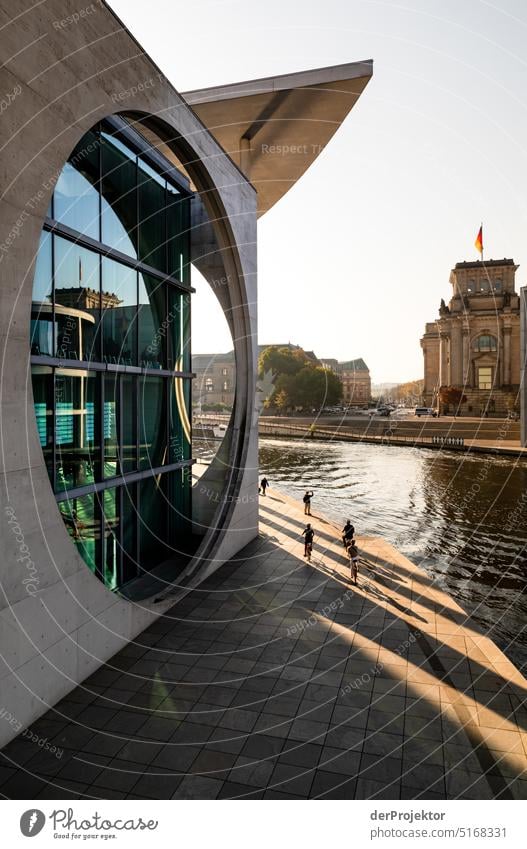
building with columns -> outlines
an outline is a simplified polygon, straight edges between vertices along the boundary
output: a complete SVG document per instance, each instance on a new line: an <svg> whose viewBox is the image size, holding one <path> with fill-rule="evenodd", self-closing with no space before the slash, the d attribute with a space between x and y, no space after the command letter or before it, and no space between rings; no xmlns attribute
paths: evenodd
<svg viewBox="0 0 527 849"><path fill-rule="evenodd" d="M462 390L463 400L459 407L459 414L476 416L489 414L504 415L517 408L519 402L520 366L520 308L519 297L515 290L515 274L518 267L512 259L495 260L457 263L450 273L452 296L448 304L441 300L438 319L427 324L421 341L424 357L424 400L427 405L437 406L440 388L453 387ZM454 405L441 404L444 413L454 412Z"/></svg>

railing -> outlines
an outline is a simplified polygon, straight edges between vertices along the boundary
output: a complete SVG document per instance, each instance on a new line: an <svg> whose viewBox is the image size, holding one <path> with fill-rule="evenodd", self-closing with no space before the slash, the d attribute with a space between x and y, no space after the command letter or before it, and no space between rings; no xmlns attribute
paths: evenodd
<svg viewBox="0 0 527 849"><path fill-rule="evenodd" d="M327 439L345 441L358 441L372 443L405 445L409 446L422 445L433 447L443 447L460 448L464 447L464 439L460 437L432 436L421 435L416 436L397 434L393 428L388 427L380 434L374 434L362 431L332 429L330 430L320 427L315 427L275 423L259 421L259 435L289 436L294 438L313 439Z"/></svg>

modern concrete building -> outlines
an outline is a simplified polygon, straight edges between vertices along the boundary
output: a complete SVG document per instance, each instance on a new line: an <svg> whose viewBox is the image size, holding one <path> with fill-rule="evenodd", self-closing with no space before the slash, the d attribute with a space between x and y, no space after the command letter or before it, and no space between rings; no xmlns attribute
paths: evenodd
<svg viewBox="0 0 527 849"><path fill-rule="evenodd" d="M236 553L257 534L256 285L256 217L276 203L317 155L312 146L326 144L356 101L371 75L371 62L181 96L104 2L83 17L59 0L37 5L0 0L3 38L9 42L9 57L0 68L1 90L10 93L2 118L0 224L1 443L2 487L0 639L2 706L23 728L73 688L185 593ZM192 390L190 322L192 265L200 269L216 295L232 332L235 366L233 411L221 448L202 478L193 487L190 413ZM303 139L307 156L268 156L260 149L271 133L277 145ZM0 744L17 732L8 722L0 723Z"/></svg>
<svg viewBox="0 0 527 849"><path fill-rule="evenodd" d="M492 414L503 415L518 408L520 377L520 299L515 290L515 273L518 267L511 258L481 262L459 262L449 274L453 291L448 306L442 299L437 320L427 324L425 333L421 340L424 357L424 403L431 406L437 405L441 388L453 387L461 392L465 400L459 406L459 414L478 416ZM443 412L449 412L449 404L442 404ZM451 411L458 405L450 404Z"/></svg>
<svg viewBox="0 0 527 849"><path fill-rule="evenodd" d="M368 404L371 398L371 379L369 370L364 360L360 358L348 361L339 361L330 358L320 360L323 366L332 370L339 376L342 384L342 400L346 405L355 406L363 406Z"/></svg>

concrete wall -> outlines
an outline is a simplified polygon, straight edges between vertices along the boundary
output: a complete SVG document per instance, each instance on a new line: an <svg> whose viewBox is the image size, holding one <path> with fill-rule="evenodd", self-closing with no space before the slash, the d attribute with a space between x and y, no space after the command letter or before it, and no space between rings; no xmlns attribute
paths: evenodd
<svg viewBox="0 0 527 849"><path fill-rule="evenodd" d="M48 479L37 434L30 380L29 327L34 262L44 216L57 178L71 150L88 129L105 116L119 112L147 116L150 125L167 140L173 137L203 198L230 276L225 302L232 309L237 363L237 400L228 444L226 494L217 501L199 558L189 566L188 574L197 583L256 534L257 504L249 497L256 489L257 464L254 395L256 355L256 193L131 36L105 6L94 4L91 13L76 22L66 17L78 11L74 4L51 0L37 6L21 0L0 0L0 25L11 57L0 70L0 90L8 105L3 112L0 163L0 343L2 353L0 379L1 512L0 517L0 705L25 727L151 622L170 603L133 605L107 590L80 559L63 525ZM7 722L0 722L0 745L14 734Z"/></svg>

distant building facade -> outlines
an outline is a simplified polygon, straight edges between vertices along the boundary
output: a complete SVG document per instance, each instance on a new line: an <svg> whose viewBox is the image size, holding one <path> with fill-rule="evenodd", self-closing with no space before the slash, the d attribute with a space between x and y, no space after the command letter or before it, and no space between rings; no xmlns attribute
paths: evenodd
<svg viewBox="0 0 527 849"><path fill-rule="evenodd" d="M236 370L235 365L234 350L224 353L199 354L192 356L192 370L196 377L193 386L193 406L198 409L202 409L204 405L212 405L221 404L231 408L234 402L234 391ZM281 344L258 345L258 358L266 348L286 348L292 351L302 351L300 346L288 342ZM313 351L304 351L307 358L316 364L321 364Z"/></svg>
<svg viewBox="0 0 527 849"><path fill-rule="evenodd" d="M235 365L234 350L226 353L196 355L192 355L192 371L196 375L193 386L193 406L201 408L205 405L221 404L231 408L234 404L235 382Z"/></svg>
<svg viewBox="0 0 527 849"><path fill-rule="evenodd" d="M519 297L515 290L515 274L518 267L511 258L484 262L459 262L451 271L450 280L453 290L448 307L442 299L437 320L426 324L425 333L421 340L424 358L424 404L437 406L440 387L455 387L461 390L465 399L459 407L460 414L477 416L489 414L504 415L517 407L520 378L520 306ZM453 412L453 409L444 408L443 412Z"/></svg>
<svg viewBox="0 0 527 849"><path fill-rule="evenodd" d="M336 373L340 379L342 384L342 401L347 405L365 406L369 403L371 396L371 379L369 370L366 364L362 358L340 362L335 359L328 358L320 360L321 364L326 368L330 369Z"/></svg>

